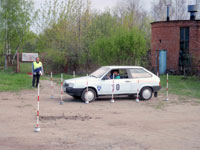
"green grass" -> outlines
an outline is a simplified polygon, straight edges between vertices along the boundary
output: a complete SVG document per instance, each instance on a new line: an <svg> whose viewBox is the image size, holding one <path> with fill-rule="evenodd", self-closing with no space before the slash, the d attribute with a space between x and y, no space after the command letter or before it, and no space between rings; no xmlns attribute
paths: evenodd
<svg viewBox="0 0 200 150"><path fill-rule="evenodd" d="M169 93L175 94L178 95L186 96L194 98L200 98L200 80L196 77L190 77L184 78L184 76L174 76L170 75L169 78ZM160 77L161 81L161 85L164 90L166 87L166 75L164 75Z"/></svg>
<svg viewBox="0 0 200 150"><path fill-rule="evenodd" d="M21 73L19 74L6 72L0 71L0 92L3 91L18 91L24 89L31 89L32 80L31 76L30 78L27 74L21 74Z"/></svg>
<svg viewBox="0 0 200 150"><path fill-rule="evenodd" d="M20 63L20 73L25 73L32 72L32 63Z"/></svg>

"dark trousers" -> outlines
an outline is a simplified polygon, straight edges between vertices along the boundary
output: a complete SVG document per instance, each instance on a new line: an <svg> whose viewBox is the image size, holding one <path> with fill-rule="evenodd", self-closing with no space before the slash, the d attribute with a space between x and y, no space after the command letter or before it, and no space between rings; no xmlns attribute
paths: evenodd
<svg viewBox="0 0 200 150"><path fill-rule="evenodd" d="M33 75L32 86L35 87L35 81L36 83L36 87L38 87L40 76L40 74L38 73L35 75Z"/></svg>

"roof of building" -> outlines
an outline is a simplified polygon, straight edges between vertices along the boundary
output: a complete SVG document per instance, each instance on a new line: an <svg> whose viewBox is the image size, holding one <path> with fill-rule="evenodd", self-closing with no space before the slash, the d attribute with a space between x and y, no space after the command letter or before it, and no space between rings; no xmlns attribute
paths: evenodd
<svg viewBox="0 0 200 150"><path fill-rule="evenodd" d="M156 21L151 23L151 24L160 23L172 23L185 22L200 22L200 20L171 20L169 21Z"/></svg>

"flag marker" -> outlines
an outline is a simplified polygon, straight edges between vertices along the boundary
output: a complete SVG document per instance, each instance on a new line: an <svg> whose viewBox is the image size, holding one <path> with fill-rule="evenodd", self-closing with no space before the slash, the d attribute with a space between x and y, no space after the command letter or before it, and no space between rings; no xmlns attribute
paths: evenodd
<svg viewBox="0 0 200 150"><path fill-rule="evenodd" d="M75 71L73 71L73 78L75 78L76 74L75 76Z"/></svg>
<svg viewBox="0 0 200 150"><path fill-rule="evenodd" d="M63 97L63 74L61 74L61 96L60 103L58 104L63 105L64 104Z"/></svg>
<svg viewBox="0 0 200 150"><path fill-rule="evenodd" d="M38 90L37 103L37 115L36 120L37 118L36 127L34 129L35 132L40 132L39 119L39 99L40 101L39 97L40 91L39 93L40 89L40 84L38 84Z"/></svg>
<svg viewBox="0 0 200 150"><path fill-rule="evenodd" d="M168 72L167 74L166 87L166 97L165 101L168 101L169 100L168 91Z"/></svg>
<svg viewBox="0 0 200 150"><path fill-rule="evenodd" d="M113 103L115 102L114 97L114 72L113 74L113 81L111 87L112 85L112 97L110 102Z"/></svg>
<svg viewBox="0 0 200 150"><path fill-rule="evenodd" d="M88 104L89 104L89 100L88 89L88 73L87 75L87 79L86 84L87 90L86 95L87 93L85 103Z"/></svg>
<svg viewBox="0 0 200 150"><path fill-rule="evenodd" d="M137 90L136 102L137 102L141 101L139 99L139 81L138 79Z"/></svg>
<svg viewBox="0 0 200 150"><path fill-rule="evenodd" d="M49 98L53 99L54 98L53 93L53 76L51 71L51 97Z"/></svg>

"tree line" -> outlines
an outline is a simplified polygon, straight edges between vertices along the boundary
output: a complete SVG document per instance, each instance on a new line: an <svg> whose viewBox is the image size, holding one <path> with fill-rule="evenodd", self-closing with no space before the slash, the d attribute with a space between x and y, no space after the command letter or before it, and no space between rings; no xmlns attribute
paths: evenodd
<svg viewBox="0 0 200 150"><path fill-rule="evenodd" d="M151 28L150 23L154 21L161 21L166 19L166 5L170 3L171 5L171 19L188 19L187 6L187 0L177 0L173 1L161 0L153 1L151 11L150 13L143 8L143 1L133 0L119 0L117 4L114 8L105 10L104 12L100 12L91 8L91 0L46 0L42 3L40 8L34 9L34 4L32 0L0 0L0 53L8 55L12 53L15 57L16 52L37 52L41 54L47 70L65 71L70 72L74 70L78 71L85 70L90 71L99 66L106 65L141 65L146 67L150 66L148 57L150 46Z"/></svg>

